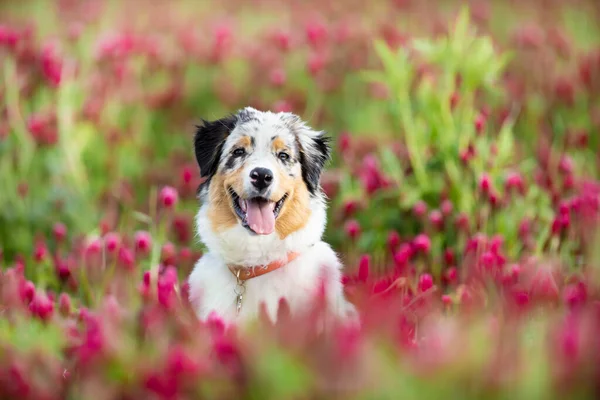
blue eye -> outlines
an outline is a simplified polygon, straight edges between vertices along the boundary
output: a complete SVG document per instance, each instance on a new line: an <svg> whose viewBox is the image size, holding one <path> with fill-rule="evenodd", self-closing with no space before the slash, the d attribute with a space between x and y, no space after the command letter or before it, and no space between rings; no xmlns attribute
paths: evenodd
<svg viewBox="0 0 600 400"><path fill-rule="evenodd" d="M236 157L240 157L244 155L246 152L244 148L238 148L233 151L233 155Z"/></svg>
<svg viewBox="0 0 600 400"><path fill-rule="evenodd" d="M290 157L289 154L288 154L284 152L280 152L278 155L278 158L283 161L285 161L289 160Z"/></svg>

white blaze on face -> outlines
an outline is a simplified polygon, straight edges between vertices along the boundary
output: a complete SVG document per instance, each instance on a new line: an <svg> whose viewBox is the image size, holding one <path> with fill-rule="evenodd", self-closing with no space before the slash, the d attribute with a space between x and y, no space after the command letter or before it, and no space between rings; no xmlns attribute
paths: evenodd
<svg viewBox="0 0 600 400"><path fill-rule="evenodd" d="M268 136L274 131L268 126L262 126L258 131L248 130L254 144L250 154L244 163L242 176L244 181L244 190L246 194L252 193L254 189L250 175L253 170L257 168L264 168L271 171L273 180L268 189L264 194L264 197L270 197L271 193L276 190L279 182L276 175L277 162L276 158L272 151L271 140L272 135Z"/></svg>

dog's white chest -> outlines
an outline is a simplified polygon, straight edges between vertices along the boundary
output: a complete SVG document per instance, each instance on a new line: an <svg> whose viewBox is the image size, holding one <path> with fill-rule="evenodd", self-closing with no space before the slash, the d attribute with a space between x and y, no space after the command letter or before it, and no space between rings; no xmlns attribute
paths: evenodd
<svg viewBox="0 0 600 400"><path fill-rule="evenodd" d="M199 260L190 276L190 299L200 319L205 320L212 312L229 322L250 320L258 317L261 307L265 307L265 311L272 321L276 320L280 300L284 298L293 314L309 307L324 282L332 298L343 301L340 279L339 261L327 243L319 242L312 248L281 268L248 280L241 286L235 276L224 263L209 252Z"/></svg>

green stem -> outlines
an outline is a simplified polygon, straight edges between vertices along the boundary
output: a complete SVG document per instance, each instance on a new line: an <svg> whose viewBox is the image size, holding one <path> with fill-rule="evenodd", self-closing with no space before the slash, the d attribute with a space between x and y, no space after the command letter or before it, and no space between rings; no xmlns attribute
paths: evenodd
<svg viewBox="0 0 600 400"><path fill-rule="evenodd" d="M74 119L75 87L74 82L71 78L73 68L65 68L63 70L63 81L58 91L57 114L58 126L60 145L69 173L70 177L73 181L75 188L81 192L87 187L85 173L85 168L82 164L80 159L81 149L76 148L78 141L74 140Z"/></svg>
<svg viewBox="0 0 600 400"><path fill-rule="evenodd" d="M427 178L416 136L416 127L413 119L411 106L408 91L404 90L400 93L399 100L399 108L401 120L403 125L406 143L409 153L409 157L420 189L425 189L427 185Z"/></svg>
<svg viewBox="0 0 600 400"><path fill-rule="evenodd" d="M21 177L25 175L31 163L35 147L35 143L27 131L26 125L20 110L20 96L19 91L16 67L15 62L10 58L4 59L4 74L6 93L6 104L8 115L9 125L14 133L21 151L19 151L20 156L17 162L18 175Z"/></svg>

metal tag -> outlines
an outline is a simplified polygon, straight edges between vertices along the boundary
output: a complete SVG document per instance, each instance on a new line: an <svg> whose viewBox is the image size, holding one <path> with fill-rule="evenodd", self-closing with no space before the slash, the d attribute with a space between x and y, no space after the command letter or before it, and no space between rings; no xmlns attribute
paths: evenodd
<svg viewBox="0 0 600 400"><path fill-rule="evenodd" d="M237 295L236 300L236 312L238 316L242 308L243 297L246 289L245 285L245 281L241 280L239 276L240 272L240 270L238 270L236 274L237 282L236 286L234 290L235 294Z"/></svg>

